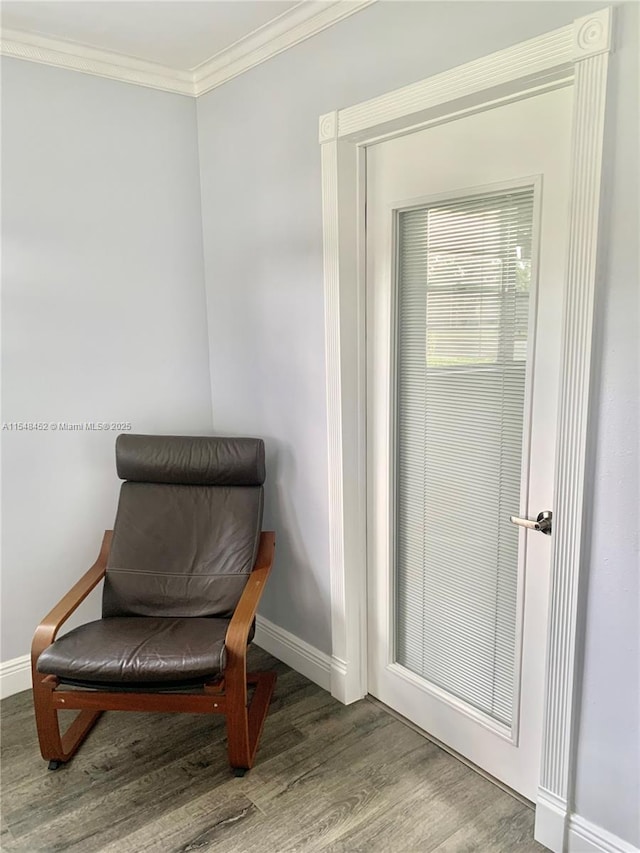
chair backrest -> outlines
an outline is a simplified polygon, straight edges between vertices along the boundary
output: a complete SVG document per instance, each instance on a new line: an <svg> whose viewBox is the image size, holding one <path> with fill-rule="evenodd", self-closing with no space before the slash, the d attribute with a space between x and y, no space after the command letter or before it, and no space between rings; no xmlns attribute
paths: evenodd
<svg viewBox="0 0 640 853"><path fill-rule="evenodd" d="M103 592L103 616L231 616L255 562L262 524L263 484L265 478L264 445L261 439L243 438L123 435L116 440L117 475L123 480Z"/></svg>

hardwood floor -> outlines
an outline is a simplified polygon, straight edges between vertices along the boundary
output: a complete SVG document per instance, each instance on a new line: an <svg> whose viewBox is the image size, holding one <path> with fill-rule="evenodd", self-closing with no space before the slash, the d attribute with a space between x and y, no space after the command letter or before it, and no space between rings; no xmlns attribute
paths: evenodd
<svg viewBox="0 0 640 853"><path fill-rule="evenodd" d="M254 769L244 778L231 778L226 761L224 718L199 715L105 713L75 758L57 772L49 772L38 752L30 691L2 700L2 817L0 843L2 851L76 851L80 853L195 853L202 850L230 853L278 853L291 852L372 853L539 853L545 849L533 841L533 811L366 699L345 708L318 687L255 647L250 653L251 669L275 668L280 676Z"/></svg>

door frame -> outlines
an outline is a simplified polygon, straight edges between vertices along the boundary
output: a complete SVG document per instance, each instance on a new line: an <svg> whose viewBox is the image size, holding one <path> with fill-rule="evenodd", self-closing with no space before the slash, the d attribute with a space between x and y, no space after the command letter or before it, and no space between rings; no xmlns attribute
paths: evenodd
<svg viewBox="0 0 640 853"><path fill-rule="evenodd" d="M367 691L367 519L365 264L366 241L365 222L366 150L368 145L563 86L574 87L568 255L564 300L558 428L555 451L554 518L542 751L536 814L536 839L555 852L564 848L570 810L576 703L579 684L577 661L581 617L582 549L587 493L586 465L589 436L589 400L595 293L598 276L598 232L608 63L614 12L609 7L551 32L368 101L320 116L319 124L322 170L327 421L328 435L329 539L332 638L331 695L346 704L364 697Z"/></svg>

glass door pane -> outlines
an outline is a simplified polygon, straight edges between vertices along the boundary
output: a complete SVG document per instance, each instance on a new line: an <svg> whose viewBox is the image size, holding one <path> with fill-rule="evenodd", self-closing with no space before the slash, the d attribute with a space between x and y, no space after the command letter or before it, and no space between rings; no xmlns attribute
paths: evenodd
<svg viewBox="0 0 640 853"><path fill-rule="evenodd" d="M470 196L398 212L397 218L396 393L396 662L508 726L512 723L516 648L519 531L508 520L520 507L534 196L533 186L504 192Z"/></svg>

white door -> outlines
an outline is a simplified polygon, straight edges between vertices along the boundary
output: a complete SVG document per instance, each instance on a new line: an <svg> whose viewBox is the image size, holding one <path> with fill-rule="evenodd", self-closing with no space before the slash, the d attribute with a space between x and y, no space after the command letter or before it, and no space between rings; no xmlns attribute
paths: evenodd
<svg viewBox="0 0 640 853"><path fill-rule="evenodd" d="M534 518L551 509L563 292L566 261L572 90L566 87L367 147L368 601L368 692L503 782L534 801L538 782L550 560L550 536L511 524L510 516Z"/></svg>

